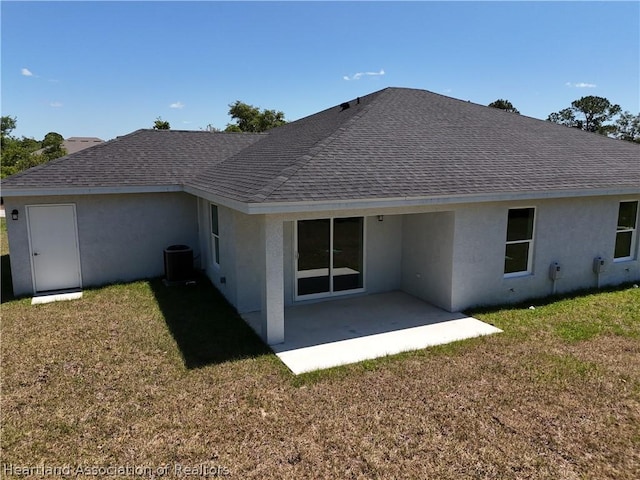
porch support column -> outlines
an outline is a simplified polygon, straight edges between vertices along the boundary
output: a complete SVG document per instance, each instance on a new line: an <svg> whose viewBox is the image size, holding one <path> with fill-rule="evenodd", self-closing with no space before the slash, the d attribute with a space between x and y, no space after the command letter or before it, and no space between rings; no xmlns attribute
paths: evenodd
<svg viewBox="0 0 640 480"><path fill-rule="evenodd" d="M262 319L261 326L262 336L268 345L272 345L284 342L284 290L283 221L277 217L265 215L264 222L263 252L264 258L264 278L262 294Z"/></svg>

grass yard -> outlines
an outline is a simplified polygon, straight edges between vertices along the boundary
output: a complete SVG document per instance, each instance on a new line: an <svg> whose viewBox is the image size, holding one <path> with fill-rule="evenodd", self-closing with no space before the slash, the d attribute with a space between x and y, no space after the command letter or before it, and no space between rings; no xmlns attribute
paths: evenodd
<svg viewBox="0 0 640 480"><path fill-rule="evenodd" d="M5 294L6 282L3 270L1 349L1 478L29 478L9 466L69 467L74 478L78 468L104 468L101 478L185 478L187 472L247 479L640 479L640 289L628 288L554 301L530 311L527 307L469 313L502 329L506 333L294 377L235 314L209 284L167 290L157 279L85 291L83 300L31 306L28 299L14 300ZM6 234L2 225L2 267L7 265ZM115 468L138 468L134 475Z"/></svg>

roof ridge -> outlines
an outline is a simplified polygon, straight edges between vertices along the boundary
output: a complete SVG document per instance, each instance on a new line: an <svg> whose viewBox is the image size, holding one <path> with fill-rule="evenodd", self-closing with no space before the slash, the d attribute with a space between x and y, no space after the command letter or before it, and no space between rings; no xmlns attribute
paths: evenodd
<svg viewBox="0 0 640 480"><path fill-rule="evenodd" d="M261 203L265 201L268 197L285 183L312 160L326 147L335 141L347 131L355 123L361 118L368 113L376 102L372 101L361 108L361 111L355 114L343 124L338 127L332 134L316 142L309 152L303 155L291 165L283 169L280 174L257 192L249 198L249 202ZM388 92L390 88L386 88L368 95L378 94L377 97ZM360 100L361 96L352 100Z"/></svg>
<svg viewBox="0 0 640 480"><path fill-rule="evenodd" d="M140 131L145 132L158 132L162 134L183 133L195 134L199 134L206 135L204 134L225 135L239 135L237 136L244 135L264 136L268 135L268 132L238 132L216 131L200 130L178 129L162 129L146 128L144 129L139 129L131 133L135 133Z"/></svg>

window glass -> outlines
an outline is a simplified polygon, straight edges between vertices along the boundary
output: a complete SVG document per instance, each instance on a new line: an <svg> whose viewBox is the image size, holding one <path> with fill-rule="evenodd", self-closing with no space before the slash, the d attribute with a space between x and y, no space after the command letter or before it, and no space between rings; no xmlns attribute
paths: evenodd
<svg viewBox="0 0 640 480"><path fill-rule="evenodd" d="M529 242L523 242L521 243L507 244L506 247L504 273L526 272L528 268Z"/></svg>
<svg viewBox="0 0 640 480"><path fill-rule="evenodd" d="M626 231L617 233L616 238L614 258L623 258L631 256L633 233L632 231Z"/></svg>
<svg viewBox="0 0 640 480"><path fill-rule="evenodd" d="M637 241L637 231L636 231L638 207L638 201L630 201L625 202L620 202L619 207L614 255L614 259L621 260L632 259Z"/></svg>
<svg viewBox="0 0 640 480"><path fill-rule="evenodd" d="M522 209L509 209L508 220L507 241L511 241L528 240L532 239L533 233L533 228L534 208L526 208Z"/></svg>
<svg viewBox="0 0 640 480"><path fill-rule="evenodd" d="M215 263L217 264L221 263L219 261L220 256L219 251L219 238L214 236L214 255Z"/></svg>
<svg viewBox="0 0 640 480"><path fill-rule="evenodd" d="M218 235L218 207L215 205L211 205L211 233Z"/></svg>
<svg viewBox="0 0 640 480"><path fill-rule="evenodd" d="M363 217L354 217L352 218L339 218L334 220L333 266L334 278L334 291L341 291L363 288Z"/></svg>
<svg viewBox="0 0 640 480"><path fill-rule="evenodd" d="M218 212L218 208L215 204L210 204L211 222L211 232L212 242L211 246L213 263L216 265L220 265L220 248L219 229Z"/></svg>
<svg viewBox="0 0 640 480"><path fill-rule="evenodd" d="M297 222L297 295L331 295L337 292L341 292L360 289L364 288L364 217L359 217L343 218L308 220L301 220Z"/></svg>
<svg viewBox="0 0 640 480"><path fill-rule="evenodd" d="M637 212L638 202L620 202L617 230L622 230L635 229L636 225Z"/></svg>
<svg viewBox="0 0 640 480"><path fill-rule="evenodd" d="M329 219L299 221L297 225L298 231L298 295L305 295L330 292L330 246L331 242L330 235L331 228Z"/></svg>
<svg viewBox="0 0 640 480"><path fill-rule="evenodd" d="M534 223L534 208L509 209L508 214L506 242L505 249L504 274L525 273L530 272L531 264L530 257L532 248Z"/></svg>

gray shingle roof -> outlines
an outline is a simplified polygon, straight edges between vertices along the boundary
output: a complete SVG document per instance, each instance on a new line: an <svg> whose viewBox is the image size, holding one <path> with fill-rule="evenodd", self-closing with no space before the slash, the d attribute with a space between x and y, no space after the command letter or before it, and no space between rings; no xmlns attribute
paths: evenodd
<svg viewBox="0 0 640 480"><path fill-rule="evenodd" d="M640 145L613 139L416 89L388 88L349 102L351 108L334 107L262 134L231 134L202 132L141 130L5 179L2 189L43 188L177 185L196 188L217 196L249 204L261 204L308 201L372 200L376 199L556 192L563 191L599 191L631 189L640 193Z"/></svg>
<svg viewBox="0 0 640 480"><path fill-rule="evenodd" d="M207 167L222 161L263 137L259 134L221 133L198 131L158 130L138 130L132 133L61 158L4 179L2 184L3 190L28 187L39 188L90 187L154 186L180 185Z"/></svg>
<svg viewBox="0 0 640 480"><path fill-rule="evenodd" d="M335 107L274 130L268 137L189 181L216 194L249 203L390 198L602 189L628 187L640 189L640 145L613 139L416 89L389 88L351 102L348 110Z"/></svg>

